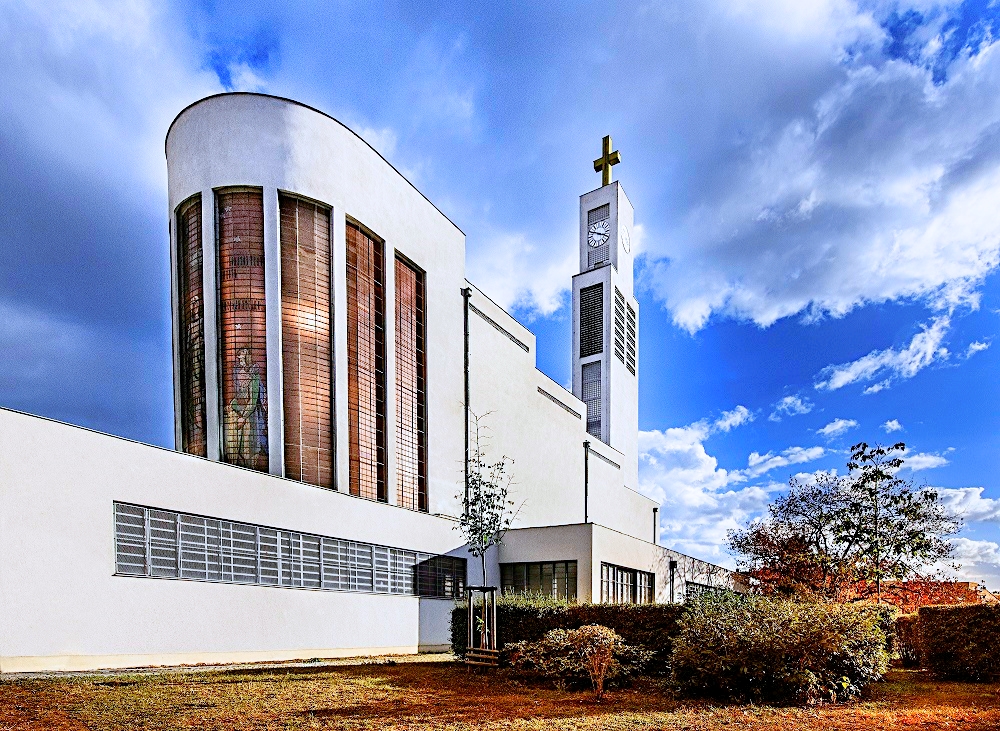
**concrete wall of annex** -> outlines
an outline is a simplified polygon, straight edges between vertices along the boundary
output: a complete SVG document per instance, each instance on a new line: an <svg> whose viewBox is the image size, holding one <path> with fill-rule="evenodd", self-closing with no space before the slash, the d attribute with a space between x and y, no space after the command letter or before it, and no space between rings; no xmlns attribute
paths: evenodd
<svg viewBox="0 0 1000 731"><path fill-rule="evenodd" d="M367 654L408 653L447 646L451 601L399 596L115 576L113 501L120 501L281 528L443 554L466 555L452 521L169 451L10 411L0 410L0 441L5 447L0 463L0 672L321 657Z"/></svg>

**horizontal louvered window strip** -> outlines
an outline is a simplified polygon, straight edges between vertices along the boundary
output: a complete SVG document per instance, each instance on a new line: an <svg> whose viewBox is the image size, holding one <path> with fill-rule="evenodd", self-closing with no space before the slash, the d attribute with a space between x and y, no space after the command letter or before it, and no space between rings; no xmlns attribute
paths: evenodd
<svg viewBox="0 0 1000 731"><path fill-rule="evenodd" d="M637 342L637 330L636 315L631 305L627 305L627 338L626 365L629 371L634 375L636 374Z"/></svg>
<svg viewBox="0 0 1000 731"><path fill-rule="evenodd" d="M583 358L602 353L603 349L604 323L603 318L604 311L603 304L603 282L580 289L580 357Z"/></svg>
<svg viewBox="0 0 1000 731"><path fill-rule="evenodd" d="M215 582L450 598L462 598L466 579L466 559L458 558L272 528L115 502L116 573L120 575L183 579Z"/></svg>
<svg viewBox="0 0 1000 731"><path fill-rule="evenodd" d="M624 297L616 286L615 291L615 310L614 349L615 355L624 365L625 359L625 304Z"/></svg>

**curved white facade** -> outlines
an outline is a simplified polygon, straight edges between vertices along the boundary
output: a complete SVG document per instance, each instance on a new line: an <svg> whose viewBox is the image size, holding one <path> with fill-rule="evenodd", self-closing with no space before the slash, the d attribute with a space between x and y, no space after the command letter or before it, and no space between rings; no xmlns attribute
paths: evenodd
<svg viewBox="0 0 1000 731"><path fill-rule="evenodd" d="M397 253L426 272L426 358L427 440L430 446L427 462L429 511L456 514L456 469L464 455L462 310L460 291L464 285L465 235L359 136L332 118L296 102L257 94L227 94L207 98L183 110L171 127L166 140L171 227L173 286L176 441L181 446L181 404L177 277L178 263L176 213L180 205L195 195L201 194L205 331L205 364L208 458L220 458L218 275L215 194L229 188L256 188L263 192L267 338L267 400L269 472L283 475L283 390L281 360L281 293L278 206L279 191L328 205L331 217L334 383L335 487L344 492L349 482L348 467L347 359L346 226L350 220L384 241L385 261L392 262ZM386 478L388 502L395 502L394 388L386 388L387 443ZM391 383L394 368L393 327L386 327L385 370ZM394 272L390 265L385 270L386 313L393 312Z"/></svg>

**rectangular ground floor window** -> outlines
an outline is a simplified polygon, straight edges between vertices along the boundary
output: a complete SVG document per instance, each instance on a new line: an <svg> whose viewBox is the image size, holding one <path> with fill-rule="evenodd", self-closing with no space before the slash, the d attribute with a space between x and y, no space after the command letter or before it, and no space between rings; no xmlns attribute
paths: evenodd
<svg viewBox="0 0 1000 731"><path fill-rule="evenodd" d="M605 603L653 603L655 599L655 574L606 563L601 564L601 601Z"/></svg>
<svg viewBox="0 0 1000 731"><path fill-rule="evenodd" d="M378 545L115 502L116 575L120 575L404 595L455 599L463 597L466 578L466 559Z"/></svg>
<svg viewBox="0 0 1000 731"><path fill-rule="evenodd" d="M536 594L569 601L575 601L577 597L577 561L560 561L554 562L506 563L500 564L502 593L529 594Z"/></svg>

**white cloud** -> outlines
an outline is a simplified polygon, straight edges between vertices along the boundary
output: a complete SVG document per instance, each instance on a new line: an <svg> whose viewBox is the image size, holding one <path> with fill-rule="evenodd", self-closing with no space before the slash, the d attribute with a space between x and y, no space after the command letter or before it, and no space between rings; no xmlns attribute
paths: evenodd
<svg viewBox="0 0 1000 731"><path fill-rule="evenodd" d="M1000 546L995 542L987 540L976 540L964 537L958 537L951 540L955 550L955 558L962 565L958 575L967 580L978 581L984 581L989 589L996 590L1000 587Z"/></svg>
<svg viewBox="0 0 1000 731"><path fill-rule="evenodd" d="M903 430L903 427L897 419L894 419L886 421L881 427L886 433L892 433L898 431Z"/></svg>
<svg viewBox="0 0 1000 731"><path fill-rule="evenodd" d="M390 127L375 128L363 125L359 126L352 125L352 129L384 157L391 160L394 155L398 142L398 137L395 131Z"/></svg>
<svg viewBox="0 0 1000 731"><path fill-rule="evenodd" d="M832 438L843 434L849 430L857 427L859 423L855 420L838 418L816 431L827 438Z"/></svg>
<svg viewBox="0 0 1000 731"><path fill-rule="evenodd" d="M1000 524L1000 499L983 497L984 487L946 488L935 487L934 489L938 494L942 502L952 511L960 515L968 522L990 522Z"/></svg>
<svg viewBox="0 0 1000 731"><path fill-rule="evenodd" d="M727 432L736 427L753 421L755 417L745 406L739 405L731 411L723 413L714 423L715 428L722 431Z"/></svg>
<svg viewBox="0 0 1000 731"><path fill-rule="evenodd" d="M257 92L263 92L267 91L267 82L262 78L247 64L243 62L230 64L229 69L232 90L236 91Z"/></svg>
<svg viewBox="0 0 1000 731"><path fill-rule="evenodd" d="M783 415L796 415L809 413L814 408L814 404L807 398L802 398L796 395L784 397L774 404L772 413L768 417L769 421L780 422Z"/></svg>
<svg viewBox="0 0 1000 731"><path fill-rule="evenodd" d="M708 453L704 444L712 434L726 431L750 420L752 414L741 405L712 421L705 419L686 426L639 432L640 469L640 490L662 504L661 523L664 541L679 550L728 564L732 562L723 549L728 531L742 527L746 520L762 511L769 501L772 492L782 489L783 485L771 483L764 485L732 486L747 480L742 473L721 468L716 457Z"/></svg>
<svg viewBox="0 0 1000 731"><path fill-rule="evenodd" d="M560 247L566 254L558 258L543 256L546 247L530 240L525 233L496 233L486 246L480 246L468 251L467 268L469 279L503 307L521 306L544 315L552 314L563 305L567 284L578 267L578 256L575 248Z"/></svg>
<svg viewBox="0 0 1000 731"><path fill-rule="evenodd" d="M818 446L806 448L798 446L793 446L777 454L770 452L763 455L753 451L748 458L748 467L735 473L739 479L755 478L777 468L795 464L805 463L819 459L827 453L823 447Z"/></svg>
<svg viewBox="0 0 1000 731"><path fill-rule="evenodd" d="M949 464L949 460L940 454L926 453L908 453L904 457L905 461L902 469L908 469L915 472L920 470L937 468Z"/></svg>
<svg viewBox="0 0 1000 731"><path fill-rule="evenodd" d="M965 352L964 357L967 359L980 352L987 350L991 344L990 342L975 341L970 343Z"/></svg>
<svg viewBox="0 0 1000 731"><path fill-rule="evenodd" d="M870 6L844 2L816 3L823 27L807 30L787 21L788 3L762 1L745 14L706 10L684 28L690 35L703 36L717 54L714 65L698 42L680 45L703 70L676 103L690 118L677 126L692 149L674 156L691 165L690 206L673 212L678 223L650 253L647 283L666 304L678 326L696 332L715 314L744 319L766 326L785 316L840 316L865 304L917 299L942 312L977 304L980 283L1000 263L1000 220L988 212L1000 209L1000 104L995 91L1000 85L1000 42L989 38L973 53L945 59L941 47L926 43L924 60L887 59L883 54L887 35L873 21ZM740 89L713 74L749 53L756 53L753 75L739 75ZM733 111L708 123L709 114L697 96L706 85L715 89L710 106ZM934 83L933 66L946 69L946 77ZM744 26L738 30L725 22L737 15Z"/></svg>
<svg viewBox="0 0 1000 731"><path fill-rule="evenodd" d="M198 50L175 13L163 4L141 0L54 0L47 2L5 3L0 29L0 58L5 70L0 76L0 107L9 124L17 126L17 134L70 169L93 179L112 180L124 190L139 181L144 195L165 190L163 142L170 120L191 101L222 90L217 78L204 68Z"/></svg>
<svg viewBox="0 0 1000 731"><path fill-rule="evenodd" d="M941 316L933 319L930 324L925 324L905 348L897 349L876 350L863 357L848 363L828 366L820 372L814 385L817 390L836 390L853 383L888 377L865 390L865 393L874 393L889 387L893 380L899 378L911 378L921 370L934 363L949 358L949 351L941 344L950 327L950 317Z"/></svg>

